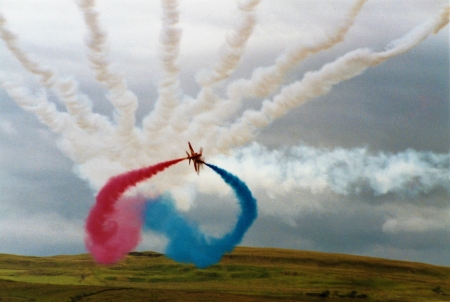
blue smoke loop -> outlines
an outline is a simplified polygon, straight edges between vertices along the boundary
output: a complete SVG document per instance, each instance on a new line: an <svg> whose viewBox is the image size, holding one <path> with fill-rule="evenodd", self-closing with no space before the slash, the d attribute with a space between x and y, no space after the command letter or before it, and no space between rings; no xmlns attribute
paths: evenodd
<svg viewBox="0 0 450 302"><path fill-rule="evenodd" d="M216 238L210 237L201 232L198 226L190 221L178 213L170 196L164 195L156 199L148 200L145 207L144 214L144 228L160 233L166 236L169 241L164 254L177 262L192 263L200 268L204 268L220 261L224 253L231 252L236 245L240 243L246 232L257 217L257 203L246 184L237 177L230 173L216 166L209 164L205 164L219 174L222 178L234 191L241 208L241 211L234 229L220 238Z"/></svg>

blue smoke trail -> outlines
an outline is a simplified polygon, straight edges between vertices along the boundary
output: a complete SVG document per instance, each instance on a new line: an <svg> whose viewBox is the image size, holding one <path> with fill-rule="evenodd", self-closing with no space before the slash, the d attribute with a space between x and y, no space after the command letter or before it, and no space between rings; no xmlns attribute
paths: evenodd
<svg viewBox="0 0 450 302"><path fill-rule="evenodd" d="M241 211L234 229L220 238L216 238L210 237L201 232L198 226L188 220L177 212L173 201L170 196L166 195L147 201L144 212L144 228L152 230L165 235L169 240L165 253L169 257L176 261L186 263L192 263L200 268L204 268L220 261L224 253L231 252L236 245L240 243L245 233L257 217L257 211L256 200L252 195L246 184L234 175L214 165L206 164L208 166L221 176L224 181L233 189L240 205Z"/></svg>

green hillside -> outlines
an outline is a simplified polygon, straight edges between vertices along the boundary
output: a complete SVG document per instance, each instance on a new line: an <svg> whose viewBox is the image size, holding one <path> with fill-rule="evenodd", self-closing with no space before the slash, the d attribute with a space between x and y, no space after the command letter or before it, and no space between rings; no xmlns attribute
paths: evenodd
<svg viewBox="0 0 450 302"><path fill-rule="evenodd" d="M175 301L301 301L450 301L450 268L417 263L405 262L355 256L291 250L250 248L239 247L233 252L224 256L220 263L205 269L198 269L191 265L178 264L157 253L150 252L132 253L122 261L112 266L104 266L95 264L89 255L34 257L0 254L0 301Z"/></svg>

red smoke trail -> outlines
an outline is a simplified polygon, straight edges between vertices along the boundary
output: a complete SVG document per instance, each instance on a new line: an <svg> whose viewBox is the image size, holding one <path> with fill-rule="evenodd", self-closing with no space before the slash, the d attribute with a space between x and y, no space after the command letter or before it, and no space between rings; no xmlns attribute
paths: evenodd
<svg viewBox="0 0 450 302"><path fill-rule="evenodd" d="M143 222L141 217L142 207L145 201L144 197L120 198L126 190L140 182L153 176L167 168L185 159L181 158L170 161L160 163L150 167L146 167L128 172L111 178L100 191L96 197L96 203L91 210L86 221L86 229L87 235L85 239L86 248L93 256L97 263L107 264L116 262L127 253L136 247L140 240L140 230Z"/></svg>

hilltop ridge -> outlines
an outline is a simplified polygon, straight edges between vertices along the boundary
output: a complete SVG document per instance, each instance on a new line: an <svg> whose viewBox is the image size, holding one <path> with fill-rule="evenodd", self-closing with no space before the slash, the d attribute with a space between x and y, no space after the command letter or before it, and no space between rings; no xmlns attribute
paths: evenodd
<svg viewBox="0 0 450 302"><path fill-rule="evenodd" d="M177 263L158 253L152 252L132 252L121 261L111 266L97 265L88 254L44 257L23 256L0 254L0 301L56 301L106 301L110 299L116 301L175 301L179 300L204 301L232 300L237 301L270 301L274 300L293 301L357 301L450 301L450 268L427 264L349 255L271 248L260 248L238 247L231 253L225 254L221 262L205 269L199 269L192 265Z"/></svg>

